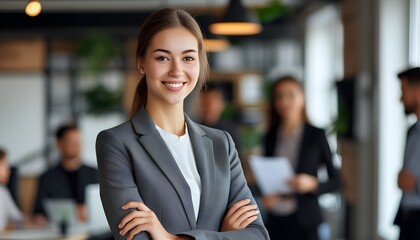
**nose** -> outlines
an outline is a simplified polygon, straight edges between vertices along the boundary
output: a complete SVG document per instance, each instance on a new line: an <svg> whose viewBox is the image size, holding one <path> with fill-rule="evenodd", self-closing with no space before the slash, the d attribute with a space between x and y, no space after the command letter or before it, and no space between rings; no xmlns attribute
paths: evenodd
<svg viewBox="0 0 420 240"><path fill-rule="evenodd" d="M183 73L182 64L178 61L176 60L172 62L171 68L169 72L169 75L174 77L178 78L182 76L183 76L184 72Z"/></svg>

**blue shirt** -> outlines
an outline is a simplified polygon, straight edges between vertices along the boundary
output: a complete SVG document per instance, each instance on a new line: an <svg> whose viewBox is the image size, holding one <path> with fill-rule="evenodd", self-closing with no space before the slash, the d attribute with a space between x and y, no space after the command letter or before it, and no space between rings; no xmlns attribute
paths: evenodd
<svg viewBox="0 0 420 240"><path fill-rule="evenodd" d="M415 175L416 179L416 190L411 192L404 192L402 199L402 207L406 209L420 209L420 121L418 120L413 126L408 135L405 151L404 158L404 162L403 167Z"/></svg>

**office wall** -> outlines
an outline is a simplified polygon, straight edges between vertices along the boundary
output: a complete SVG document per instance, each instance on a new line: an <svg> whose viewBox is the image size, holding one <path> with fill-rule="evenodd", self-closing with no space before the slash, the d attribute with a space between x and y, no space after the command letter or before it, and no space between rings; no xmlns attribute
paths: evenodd
<svg viewBox="0 0 420 240"><path fill-rule="evenodd" d="M5 147L8 153L11 166L27 159L30 163L21 165L21 173L27 175L36 175L44 168L44 162L42 157L45 141L44 137L45 127L45 98L43 74L38 72L29 72L25 73L4 73L0 74L0 146Z"/></svg>

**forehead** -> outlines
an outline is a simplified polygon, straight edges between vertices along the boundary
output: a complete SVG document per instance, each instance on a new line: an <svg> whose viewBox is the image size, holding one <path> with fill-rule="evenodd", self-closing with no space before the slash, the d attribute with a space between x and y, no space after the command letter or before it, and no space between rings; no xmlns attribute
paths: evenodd
<svg viewBox="0 0 420 240"><path fill-rule="evenodd" d="M63 139L69 137L79 136L80 134L79 130L77 129L71 129L67 130L67 131L63 133L62 137Z"/></svg>
<svg viewBox="0 0 420 240"><path fill-rule="evenodd" d="M181 52L187 50L194 50L198 51L198 41L194 34L193 35L190 31L183 27L172 27L174 28L169 28L159 32L153 36L151 40L150 45L148 49L149 51L153 51L157 49L163 49L168 50L172 52Z"/></svg>
<svg viewBox="0 0 420 240"><path fill-rule="evenodd" d="M275 87L276 91L289 90L299 90L300 88L300 86L294 82L290 81L283 81L285 82L278 83Z"/></svg>

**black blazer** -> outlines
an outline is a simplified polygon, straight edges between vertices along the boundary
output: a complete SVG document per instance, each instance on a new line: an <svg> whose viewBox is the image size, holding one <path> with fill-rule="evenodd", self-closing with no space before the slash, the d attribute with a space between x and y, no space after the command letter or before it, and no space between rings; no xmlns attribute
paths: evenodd
<svg viewBox="0 0 420 240"><path fill-rule="evenodd" d="M318 225L322 222L322 218L320 208L318 202L318 195L338 189L341 183L339 174L333 165L332 160L332 154L326 138L324 130L305 124L303 130L302 141L300 147L298 160L296 170L295 168L296 173L305 173L317 177L318 167L321 165L325 165L327 170L329 179L325 182L320 182L316 193L296 194L297 204L298 204L297 213L298 221L305 227L314 227ZM266 156L274 156L276 143L280 140L277 139L278 125L268 131L264 139L264 152Z"/></svg>

